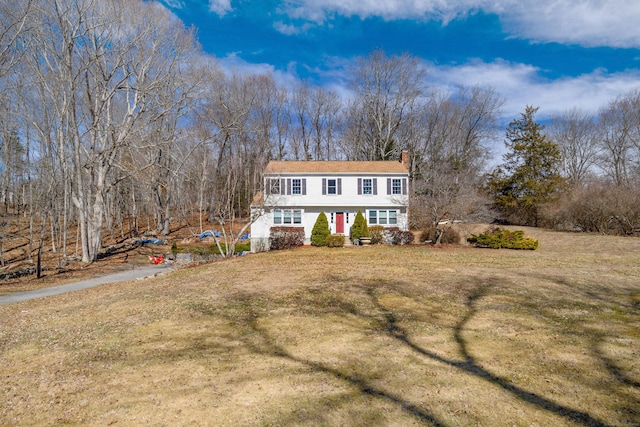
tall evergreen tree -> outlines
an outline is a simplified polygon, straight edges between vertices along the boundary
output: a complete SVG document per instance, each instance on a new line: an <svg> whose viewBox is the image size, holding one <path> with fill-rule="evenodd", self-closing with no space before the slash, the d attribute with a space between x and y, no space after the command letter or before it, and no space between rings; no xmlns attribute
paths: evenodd
<svg viewBox="0 0 640 427"><path fill-rule="evenodd" d="M359 239L363 237L369 237L370 235L366 219L359 209L350 230L350 237L352 241Z"/></svg>
<svg viewBox="0 0 640 427"><path fill-rule="evenodd" d="M316 246L327 246L327 238L331 233L326 215L324 211L319 214L317 219L312 230L311 239L311 245Z"/></svg>
<svg viewBox="0 0 640 427"><path fill-rule="evenodd" d="M543 204L553 201L565 181L560 174L562 160L560 148L542 133L544 127L534 121L534 116L538 109L527 105L525 113L521 113L521 118L512 121L507 129L505 144L508 151L503 157L504 161L488 178L488 189L493 200L494 206L503 216L504 220L524 225L538 226L540 218L540 209Z"/></svg>

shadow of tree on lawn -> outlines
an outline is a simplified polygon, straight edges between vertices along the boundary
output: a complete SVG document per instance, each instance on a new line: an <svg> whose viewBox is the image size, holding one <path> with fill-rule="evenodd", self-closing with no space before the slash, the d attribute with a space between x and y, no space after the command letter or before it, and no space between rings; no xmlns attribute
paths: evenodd
<svg viewBox="0 0 640 427"><path fill-rule="evenodd" d="M467 312L454 327L454 336L464 360L454 360L446 358L425 349L414 343L405 330L397 324L396 316L381 305L374 291L374 287L368 287L367 292L372 301L384 315L385 319L384 328L388 334L416 352L431 359L448 365L496 385L524 401L534 405L544 410L578 423L588 426L607 426L609 425L595 418L589 414L557 403L547 398L519 387L481 367L469 352L467 343L462 334L466 324L477 314L477 302L490 291L491 285L484 284L473 290L466 300Z"/></svg>
<svg viewBox="0 0 640 427"><path fill-rule="evenodd" d="M446 427L444 423L432 414L398 395L388 392L376 387L365 379L326 365L319 362L298 357L289 352L280 345L276 344L276 339L264 328L258 324L259 315L250 310L246 314L243 323L252 333L242 335L241 339L249 350L256 354L282 358L309 368L316 372L327 374L354 387L363 394L382 399L400 407L404 411L410 414L419 420L437 427ZM357 309L352 304L342 304L341 308L350 314L357 313ZM259 341L255 341L256 336Z"/></svg>
<svg viewBox="0 0 640 427"><path fill-rule="evenodd" d="M402 282L384 282L375 280L351 285L351 289L358 289L365 299L369 299L369 304L353 303L352 296L340 298L333 294L322 305L315 301L306 306L310 312L316 311L320 315L326 311L339 316L356 316L373 323L380 332L392 338L413 352L437 362L447 365L465 373L498 386L522 401L572 422L586 426L605 427L609 425L590 414L553 401L545 396L526 390L491 372L479 364L469 350L469 346L463 335L467 324L478 314L478 302L489 294L494 284L487 283L473 284L464 301L465 313L457 322L453 328L454 339L462 356L460 360L444 357L418 345L412 339L409 333L399 324L398 315L384 306L377 295L378 290L383 289L401 292ZM400 395L381 389L365 379L326 364L294 355L283 346L277 343L277 337L271 335L267 328L261 326L259 320L264 313L251 307L251 296L237 294L235 298L246 299L243 304L246 308L242 316L231 319L240 330L238 336L248 350L255 354L281 358L304 366L314 371L327 374L356 388L360 393L384 400L397 406L420 421L436 426L446 426L441 419ZM313 290L317 293L323 291Z"/></svg>

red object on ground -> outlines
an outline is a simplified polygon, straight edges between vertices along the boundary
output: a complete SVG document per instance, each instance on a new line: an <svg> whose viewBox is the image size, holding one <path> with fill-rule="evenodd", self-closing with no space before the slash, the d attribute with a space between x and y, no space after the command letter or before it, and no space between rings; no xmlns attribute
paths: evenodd
<svg viewBox="0 0 640 427"><path fill-rule="evenodd" d="M149 261L154 264L156 265L164 262L164 255L159 255L161 256L149 256Z"/></svg>

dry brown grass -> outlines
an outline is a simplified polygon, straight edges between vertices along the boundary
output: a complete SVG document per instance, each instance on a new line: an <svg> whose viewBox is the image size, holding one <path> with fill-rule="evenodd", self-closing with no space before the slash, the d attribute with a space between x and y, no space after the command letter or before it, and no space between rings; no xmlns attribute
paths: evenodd
<svg viewBox="0 0 640 427"><path fill-rule="evenodd" d="M529 229L525 230L542 242L537 252L458 248L396 247L307 248L254 255L182 270L155 279L103 286L81 292L0 307L1 379L0 424L37 425L386 425L501 426L640 425L640 239L558 233Z"/></svg>

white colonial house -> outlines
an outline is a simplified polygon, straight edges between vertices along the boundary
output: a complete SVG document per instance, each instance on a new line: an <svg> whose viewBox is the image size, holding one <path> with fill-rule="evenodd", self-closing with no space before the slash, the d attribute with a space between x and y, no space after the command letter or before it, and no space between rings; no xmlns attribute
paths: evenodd
<svg viewBox="0 0 640 427"><path fill-rule="evenodd" d="M251 252L267 251L271 227L278 226L304 227L305 244L310 244L311 232L320 212L325 212L332 233L348 235L356 215L359 210L364 214L369 226L380 225L387 227L398 227L402 230L408 229L408 153L403 152L400 161L271 161L264 170L263 191L257 194L252 203L251 207L253 218L257 218L251 227Z"/></svg>

